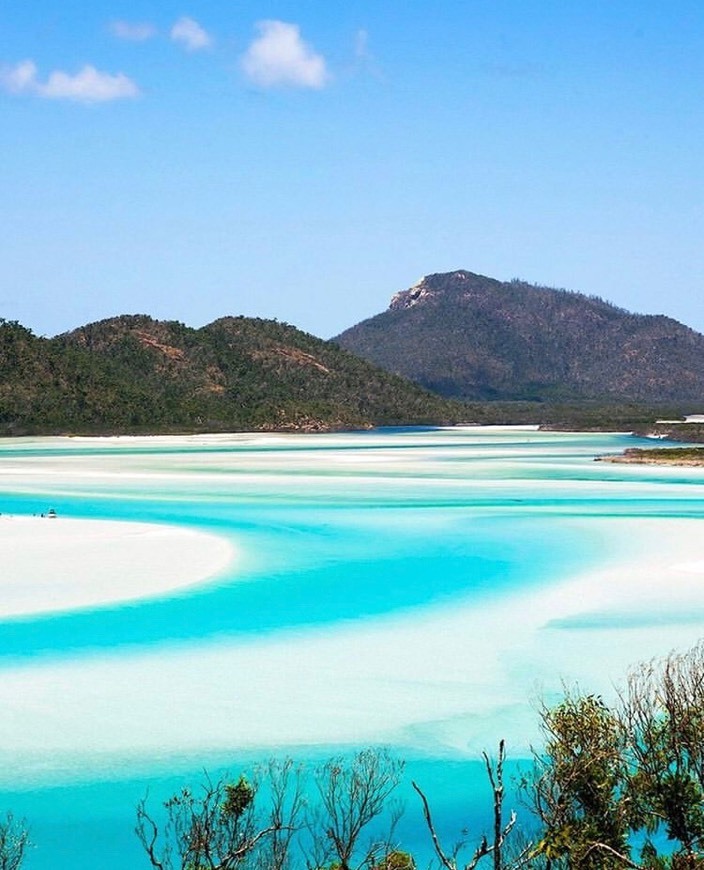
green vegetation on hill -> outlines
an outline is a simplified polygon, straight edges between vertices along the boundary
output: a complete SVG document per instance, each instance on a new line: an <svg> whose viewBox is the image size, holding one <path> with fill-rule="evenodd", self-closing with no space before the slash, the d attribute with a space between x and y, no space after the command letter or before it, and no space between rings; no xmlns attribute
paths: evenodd
<svg viewBox="0 0 704 870"><path fill-rule="evenodd" d="M539 424L543 429L559 431L605 431L634 432L638 434L650 434L661 430L655 421L659 419L678 419L700 408L702 403L655 403L601 402L584 400L580 402L507 402L501 401L464 403L466 420L483 424ZM669 427L675 433L679 427L674 425ZM662 437L671 437L663 431Z"/></svg>
<svg viewBox="0 0 704 870"><path fill-rule="evenodd" d="M398 376L391 375L337 347L280 322L240 317L224 318L199 329L140 315L111 318L51 339L37 337L19 323L0 321L0 434L271 430L311 431L388 425L452 423L464 417L462 406L433 395Z"/></svg>
<svg viewBox="0 0 704 870"><path fill-rule="evenodd" d="M391 371L402 375L442 395L466 401L536 401L562 404L578 401L654 403L698 401L704 394L704 336L667 317L631 314L596 297L514 281L506 283L464 271L426 276L418 285L395 295L388 310L343 332L335 339L341 346Z"/></svg>
<svg viewBox="0 0 704 870"><path fill-rule="evenodd" d="M277 430L284 431L324 431L386 425L429 425L461 422L484 424L537 424L553 429L656 432L656 419L675 419L702 409L695 402L643 403L608 401L486 401L462 402L445 399L357 357L332 342L326 342L281 322L228 316L197 330L176 322L162 322L140 314L101 320L52 339L37 337L19 323L0 320L0 435L75 433L134 433ZM685 427L671 426L661 433L675 438ZM696 440L696 426L687 424L686 431Z"/></svg>

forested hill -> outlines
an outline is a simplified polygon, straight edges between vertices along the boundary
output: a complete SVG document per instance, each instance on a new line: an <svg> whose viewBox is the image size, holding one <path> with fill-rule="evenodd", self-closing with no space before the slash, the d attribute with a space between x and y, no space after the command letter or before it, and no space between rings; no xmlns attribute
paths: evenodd
<svg viewBox="0 0 704 870"><path fill-rule="evenodd" d="M595 297L514 281L506 283L465 271L429 275L413 287L394 296L388 310L345 331L335 339L344 348L443 395L466 400L526 400L557 401L584 400L653 402L701 400L704 395L704 336L668 317L632 314Z"/></svg>
<svg viewBox="0 0 704 870"><path fill-rule="evenodd" d="M462 407L434 396L403 379L387 373L335 346L280 322L240 317L224 318L199 329L138 315L113 318L84 326L68 334L49 339L37 337L17 322L0 321L0 434L204 431L243 430L295 430L308 431L401 424L454 422L462 417Z"/></svg>

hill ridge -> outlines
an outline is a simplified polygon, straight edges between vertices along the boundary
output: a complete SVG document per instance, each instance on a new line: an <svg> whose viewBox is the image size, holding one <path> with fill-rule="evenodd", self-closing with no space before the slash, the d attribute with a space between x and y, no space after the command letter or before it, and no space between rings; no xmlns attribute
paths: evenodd
<svg viewBox="0 0 704 870"><path fill-rule="evenodd" d="M596 296L534 284L517 279L505 283L464 269L446 273L431 273L406 290L394 294L387 310L354 326L332 339L348 350L443 395L467 401L508 400L693 401L704 395L704 335L664 315L637 315Z"/></svg>
<svg viewBox="0 0 704 870"><path fill-rule="evenodd" d="M50 339L35 336L19 323L0 320L0 434L85 432L228 431L256 430L319 431L414 423L450 423L462 418L460 408L397 376L391 375L333 344L278 321L238 316L220 318L198 329L176 321L159 321L147 315L120 315L95 321Z"/></svg>

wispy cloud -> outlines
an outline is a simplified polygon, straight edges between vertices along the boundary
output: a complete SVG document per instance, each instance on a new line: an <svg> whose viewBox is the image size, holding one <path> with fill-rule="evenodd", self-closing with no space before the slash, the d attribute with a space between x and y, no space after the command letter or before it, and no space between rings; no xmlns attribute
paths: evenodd
<svg viewBox="0 0 704 870"><path fill-rule="evenodd" d="M157 29L153 24L146 22L131 22L123 20L115 20L110 23L109 28L111 33L117 38L128 41L137 42L143 42L149 40L157 35Z"/></svg>
<svg viewBox="0 0 704 870"><path fill-rule="evenodd" d="M122 73L112 74L101 72L91 65L87 65L74 75L58 70L52 71L44 82L39 77L37 66L32 60L26 60L0 72L0 84L8 92L19 95L31 95L54 100L66 100L87 103L97 103L137 97L140 92L135 82Z"/></svg>
<svg viewBox="0 0 704 870"><path fill-rule="evenodd" d="M30 60L25 60L11 67L7 67L0 70L0 82L4 90L13 94L20 94L34 91L37 84L37 68L35 63Z"/></svg>
<svg viewBox="0 0 704 870"><path fill-rule="evenodd" d="M199 23L190 17L184 16L175 22L170 32L171 39L183 45L187 51L193 52L205 49L212 45L213 39Z"/></svg>
<svg viewBox="0 0 704 870"><path fill-rule="evenodd" d="M256 25L259 35L250 45L241 61L242 69L251 82L261 87L268 88L283 86L319 89L325 86L330 79L324 57L318 53L302 39L298 25L276 20L264 20Z"/></svg>
<svg viewBox="0 0 704 870"><path fill-rule="evenodd" d="M376 59L370 48L369 41L369 32L365 29L359 29L354 36L354 63L352 69L352 74L366 74L383 81L384 76Z"/></svg>
<svg viewBox="0 0 704 870"><path fill-rule="evenodd" d="M365 61L369 56L369 49L368 45L369 41L369 33L364 29L359 29L355 35L355 42L354 46L355 56L358 60Z"/></svg>

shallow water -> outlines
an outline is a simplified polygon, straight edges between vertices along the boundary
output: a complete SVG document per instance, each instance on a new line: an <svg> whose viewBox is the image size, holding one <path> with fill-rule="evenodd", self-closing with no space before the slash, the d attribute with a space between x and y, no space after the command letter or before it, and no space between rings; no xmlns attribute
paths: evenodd
<svg viewBox="0 0 704 870"><path fill-rule="evenodd" d="M12 439L0 443L0 512L32 515L55 507L60 516L169 523L226 536L240 555L227 571L202 585L161 597L40 617L8 620L0 624L1 802L30 819L36 844L28 868L95 868L96 853L104 870L142 866L132 833L134 805L148 784L159 793L208 767L237 766L278 752L303 758L367 744L386 744L413 759L414 771L443 792L445 824L472 822L483 783L477 776L476 754L504 737L519 757L536 734L532 700L559 691L562 678L606 693L629 663L693 643L704 628L704 594L698 598L703 470L596 464L593 456L635 444L629 436L544 433L529 429L400 430L321 436L248 435L144 439ZM690 581L680 596L651 582L643 596L611 573L600 583L582 584L579 578L640 563L654 571L685 562ZM458 796L464 788L470 794L467 819Z"/></svg>

